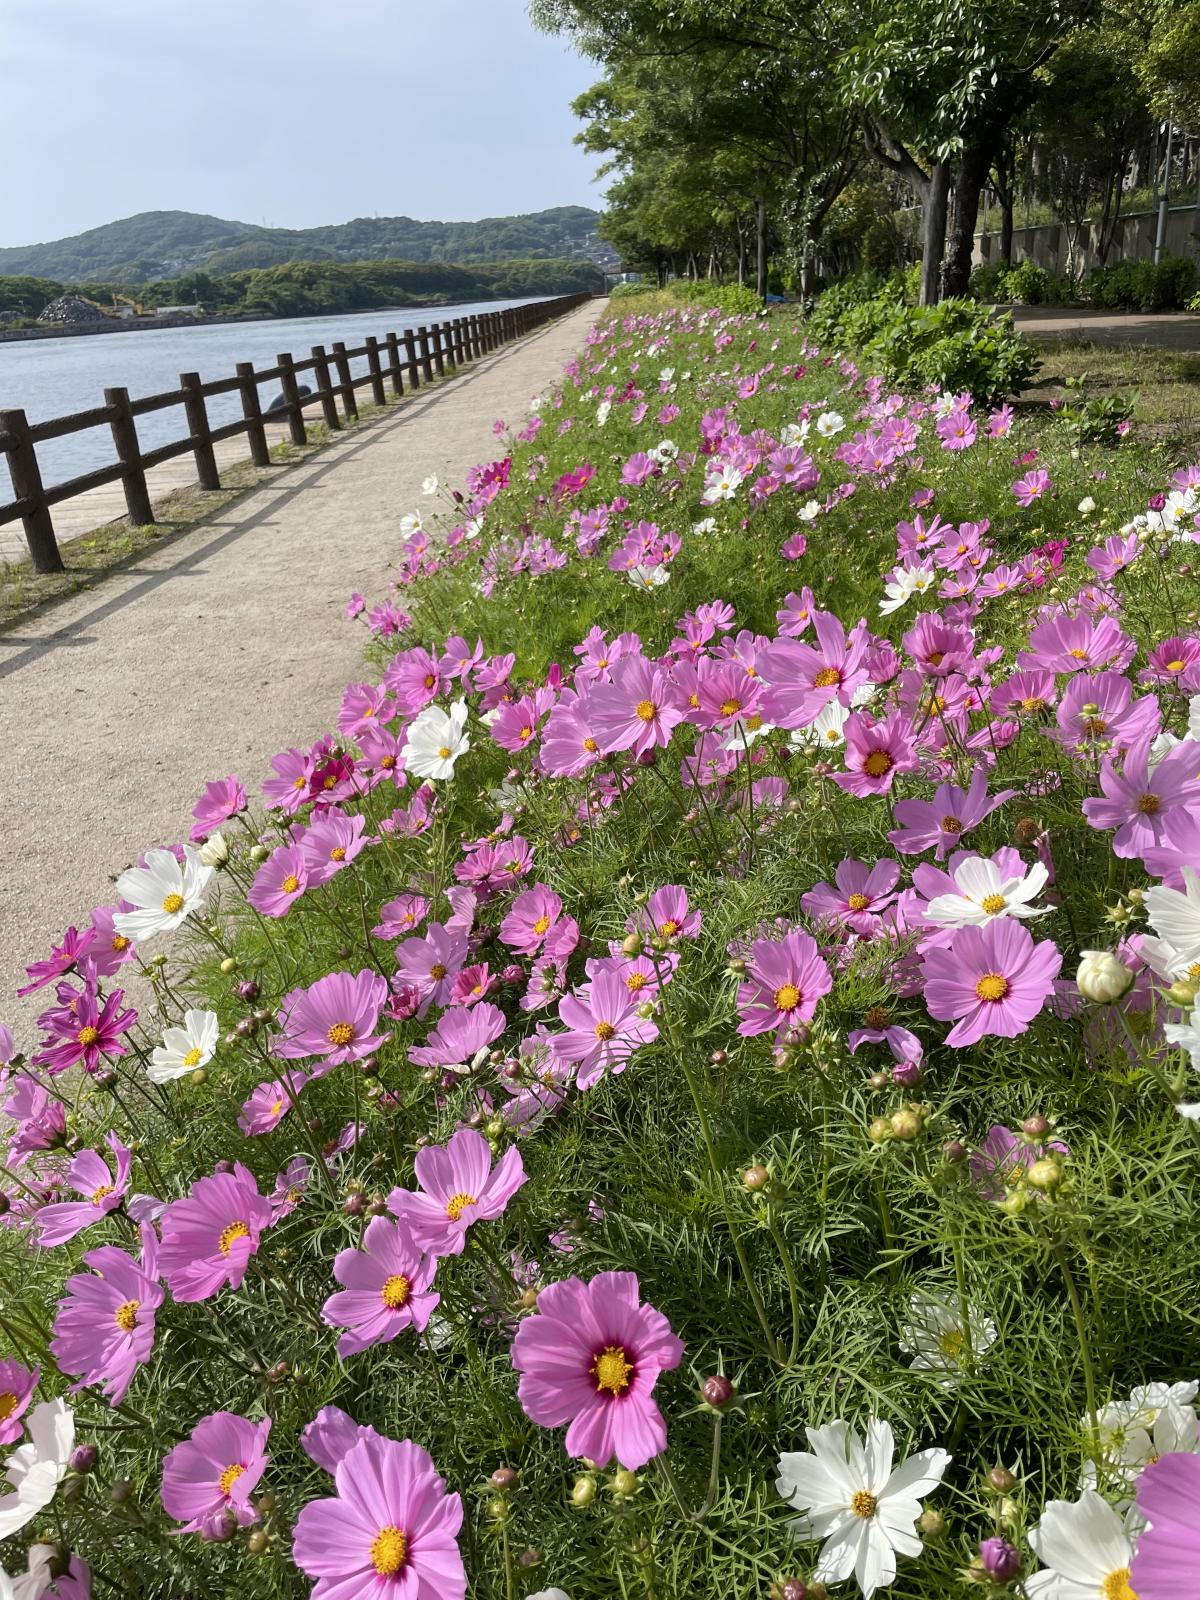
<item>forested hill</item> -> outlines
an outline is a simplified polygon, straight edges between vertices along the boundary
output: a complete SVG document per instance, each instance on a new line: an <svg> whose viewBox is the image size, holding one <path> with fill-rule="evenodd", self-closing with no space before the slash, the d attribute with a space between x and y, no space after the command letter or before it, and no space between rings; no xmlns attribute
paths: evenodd
<svg viewBox="0 0 1200 1600"><path fill-rule="evenodd" d="M596 249L606 252L594 234L598 213L583 206L564 206L525 215L487 218L471 222L418 221L407 217L373 217L304 229L271 228L182 211L149 211L50 243L0 249L0 275L30 274L66 281L118 280L127 284L170 278L198 269L221 273L274 266L297 260L339 262L390 259L467 264L515 259L591 257Z"/></svg>

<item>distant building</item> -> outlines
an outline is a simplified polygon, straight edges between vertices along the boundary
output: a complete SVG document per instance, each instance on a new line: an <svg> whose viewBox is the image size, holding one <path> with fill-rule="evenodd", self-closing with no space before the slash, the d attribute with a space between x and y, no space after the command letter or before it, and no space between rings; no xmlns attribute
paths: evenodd
<svg viewBox="0 0 1200 1600"><path fill-rule="evenodd" d="M177 316L197 316L203 314L203 307L198 304L190 304L186 305L162 306L156 308L154 313L156 317Z"/></svg>

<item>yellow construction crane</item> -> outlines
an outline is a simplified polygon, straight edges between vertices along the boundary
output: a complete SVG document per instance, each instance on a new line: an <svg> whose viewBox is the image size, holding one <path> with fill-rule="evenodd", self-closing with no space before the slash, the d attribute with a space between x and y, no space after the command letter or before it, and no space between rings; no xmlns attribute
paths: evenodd
<svg viewBox="0 0 1200 1600"><path fill-rule="evenodd" d="M154 314L153 310L126 296L112 293L113 314L120 314L117 310L119 304L129 305L137 316L150 316Z"/></svg>

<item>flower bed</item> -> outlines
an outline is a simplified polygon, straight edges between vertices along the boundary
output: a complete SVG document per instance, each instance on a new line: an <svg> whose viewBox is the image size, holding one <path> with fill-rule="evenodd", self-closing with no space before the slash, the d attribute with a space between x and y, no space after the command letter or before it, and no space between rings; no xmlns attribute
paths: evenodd
<svg viewBox="0 0 1200 1600"><path fill-rule="evenodd" d="M434 513L404 515L390 594L346 608L366 625L370 676L346 689L335 732L273 756L258 798L236 774L206 784L187 842L153 847L29 975L44 1010L25 1060L7 1038L0 1444L9 1452L0 1537L19 1594L404 1600L695 1595L819 1600L827 1591L941 1600L972 1585L1063 1600L1155 1600L1188 1592L1197 1487L1196 1027L1191 1020L1200 960L1200 648L1191 562L1200 472L934 393L908 399L815 348L789 319L632 310L598 325L579 359L460 492L425 485Z"/></svg>

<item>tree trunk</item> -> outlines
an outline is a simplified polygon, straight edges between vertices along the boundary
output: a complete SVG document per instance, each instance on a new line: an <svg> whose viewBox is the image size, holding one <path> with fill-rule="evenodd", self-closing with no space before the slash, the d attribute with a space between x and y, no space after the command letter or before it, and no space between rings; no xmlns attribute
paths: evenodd
<svg viewBox="0 0 1200 1600"><path fill-rule="evenodd" d="M760 199L755 202L756 252L756 292L760 298L765 298L767 290L766 210L764 201Z"/></svg>
<svg viewBox="0 0 1200 1600"><path fill-rule="evenodd" d="M933 163L929 181L924 194L922 255L919 302L922 306L937 304L940 292L940 272L946 234L950 173L950 164L943 159Z"/></svg>
<svg viewBox="0 0 1200 1600"><path fill-rule="evenodd" d="M981 192L990 172L992 149L990 143L977 142L965 148L960 159L954 190L954 202L943 271L943 291L946 296L965 296L968 292Z"/></svg>

